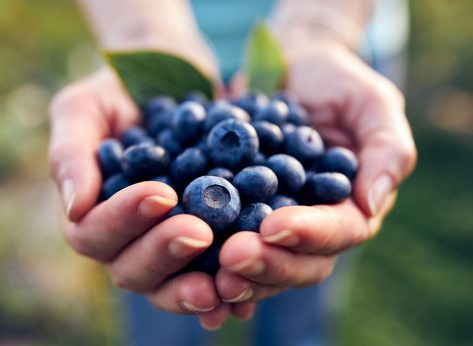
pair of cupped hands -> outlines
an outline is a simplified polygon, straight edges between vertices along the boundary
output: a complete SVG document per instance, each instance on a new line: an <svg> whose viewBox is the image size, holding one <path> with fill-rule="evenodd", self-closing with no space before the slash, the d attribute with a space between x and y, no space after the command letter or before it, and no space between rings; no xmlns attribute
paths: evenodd
<svg viewBox="0 0 473 346"><path fill-rule="evenodd" d="M338 205L295 206L278 209L263 221L259 233L239 232L226 241L220 252L221 268L215 278L201 272L173 275L212 244L212 230L205 222L191 215L178 215L165 220L165 216L178 202L176 191L161 182L142 182L126 188L102 203L97 204L102 181L96 154L100 141L107 137L120 135L122 131L140 121L140 113L111 70L104 68L90 76L68 86L58 93L51 105L51 134L49 161L54 179L60 191L67 219L64 236L77 252L103 263L107 268L114 284L125 289L141 293L158 309L181 314L197 314L203 327L209 330L218 329L232 314L242 320L250 320L254 314L257 302L287 289L321 283L331 274L338 254L365 242L377 234L384 218L394 204L399 183L413 171L416 159L416 150L405 114L403 96L395 86L368 66L346 47L334 40L324 39L313 44L287 49L288 67L286 86L309 111L311 123L322 136L328 146L341 145L355 150L360 163L360 169L354 182L352 198ZM148 47L166 49L185 57L218 81L216 64L208 49L179 42L179 46L168 45ZM240 74L227 90L219 86L220 96L235 97L245 91L244 77Z"/></svg>

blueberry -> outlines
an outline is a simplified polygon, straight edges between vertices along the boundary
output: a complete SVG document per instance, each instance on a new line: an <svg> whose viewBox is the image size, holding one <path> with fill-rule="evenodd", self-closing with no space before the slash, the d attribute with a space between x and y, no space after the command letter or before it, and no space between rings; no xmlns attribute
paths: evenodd
<svg viewBox="0 0 473 346"><path fill-rule="evenodd" d="M284 141L284 135L280 128L276 125L272 123L265 121L256 121L252 123L258 135L261 150L268 153L274 153L279 152Z"/></svg>
<svg viewBox="0 0 473 346"><path fill-rule="evenodd" d="M271 99L274 100L278 100L284 102L289 107L292 105L297 104L297 98L292 92L285 90L281 90L274 94Z"/></svg>
<svg viewBox="0 0 473 346"><path fill-rule="evenodd" d="M237 119L242 121L249 122L250 118L248 114L242 109L226 102L221 102L213 105L209 110L206 118L204 124L204 130L207 134L215 125L224 120L231 119Z"/></svg>
<svg viewBox="0 0 473 346"><path fill-rule="evenodd" d="M289 206L297 206L299 203L293 198L284 195L278 194L273 197L268 203L270 207L274 210L284 207Z"/></svg>
<svg viewBox="0 0 473 346"><path fill-rule="evenodd" d="M253 203L243 208L234 225L234 229L236 232L243 231L251 231L258 232L261 224L264 218L273 212L273 209L269 205L262 203Z"/></svg>
<svg viewBox="0 0 473 346"><path fill-rule="evenodd" d="M233 172L228 169L221 167L217 167L212 169L206 174L209 176L215 176L223 178L231 182L233 181L234 176Z"/></svg>
<svg viewBox="0 0 473 346"><path fill-rule="evenodd" d="M156 142L164 148L169 154L171 158L173 158L180 154L184 149L180 142L179 141L174 134L172 130L168 129L166 129L161 132L158 134Z"/></svg>
<svg viewBox="0 0 473 346"><path fill-rule="evenodd" d="M125 151L122 163L123 171L128 178L135 181L144 180L151 178L164 173L169 162L169 156L163 147L147 143L141 143L130 147Z"/></svg>
<svg viewBox="0 0 473 346"><path fill-rule="evenodd" d="M279 191L283 192L281 193L293 194L297 193L303 186L305 182L306 178L304 168L298 160L291 156L284 154L278 154L270 157L267 161L266 165L273 170L276 175L278 179Z"/></svg>
<svg viewBox="0 0 473 346"><path fill-rule="evenodd" d="M285 138L290 134L295 131L297 127L294 124L290 123L286 122L288 123L284 123L281 127L281 129L283 133Z"/></svg>
<svg viewBox="0 0 473 346"><path fill-rule="evenodd" d="M308 204L333 204L341 202L350 196L351 190L351 184L348 178L344 175L340 173L318 173L309 177L304 187L303 197Z"/></svg>
<svg viewBox="0 0 473 346"><path fill-rule="evenodd" d="M219 259L219 255L221 247L217 244L213 244L203 252L203 253L199 255L190 262L180 273L198 271L206 273L213 277L216 275L220 267Z"/></svg>
<svg viewBox="0 0 473 346"><path fill-rule="evenodd" d="M251 162L251 165L265 165L266 163L266 156L262 153L260 152L259 151Z"/></svg>
<svg viewBox="0 0 473 346"><path fill-rule="evenodd" d="M335 147L326 151L317 165L317 169L321 172L338 172L343 174L351 180L355 177L358 169L358 161L354 153L348 149L341 147Z"/></svg>
<svg viewBox="0 0 473 346"><path fill-rule="evenodd" d="M240 120L229 119L219 123L212 129L207 138L207 142L208 154L210 158L215 166L222 166L233 170L237 169L245 163L252 161L258 152L259 142L257 134L254 128L249 124Z"/></svg>
<svg viewBox="0 0 473 346"><path fill-rule="evenodd" d="M245 168L236 175L233 180L233 184L239 192L242 200L248 203L259 202L266 202L275 195L278 188L278 179L275 173L267 167L263 166L252 166Z"/></svg>
<svg viewBox="0 0 473 346"><path fill-rule="evenodd" d="M173 183L171 179L167 176L166 176L160 175L162 176L157 176L153 178L150 179L150 181L154 181L163 183L168 185L172 187L173 185Z"/></svg>
<svg viewBox="0 0 473 346"><path fill-rule="evenodd" d="M196 102L204 106L204 107L207 105L208 101L208 99L206 95L200 91L194 91L187 93L187 94L182 101L182 102L191 101Z"/></svg>
<svg viewBox="0 0 473 346"><path fill-rule="evenodd" d="M182 205L181 204L177 204L175 207L168 212L165 218L170 218L177 215L183 214L185 213Z"/></svg>
<svg viewBox="0 0 473 346"><path fill-rule="evenodd" d="M122 173L118 173L109 177L109 178L104 181L102 187L100 197L99 199L102 201L109 199L113 195L119 191L131 185L132 184Z"/></svg>
<svg viewBox="0 0 473 346"><path fill-rule="evenodd" d="M148 123L153 117L160 116L164 113L168 113L173 110L176 106L175 100L170 97L166 96L158 96L151 98L144 108L144 113L145 119Z"/></svg>
<svg viewBox="0 0 473 346"><path fill-rule="evenodd" d="M298 104L290 104L289 107L288 122L298 126L302 126L310 124L309 123L309 117L307 112L305 108Z"/></svg>
<svg viewBox="0 0 473 346"><path fill-rule="evenodd" d="M188 148L182 153L172 162L170 171L172 180L181 183L186 183L204 174L207 170L208 162L206 156L202 152L202 151L196 148Z"/></svg>
<svg viewBox="0 0 473 346"><path fill-rule="evenodd" d="M115 139L110 138L103 141L100 145L98 151L98 159L103 177L108 177L116 173L121 172L121 162L123 155L123 148L120 142Z"/></svg>
<svg viewBox="0 0 473 346"><path fill-rule="evenodd" d="M156 137L160 132L170 127L172 122L173 112L171 111L167 111L169 112L163 112L152 117L151 117L147 123L147 131L150 137Z"/></svg>
<svg viewBox="0 0 473 346"><path fill-rule="evenodd" d="M134 126L124 131L121 136L121 141L123 144L125 148L127 148L133 145L139 144L142 143L151 143L152 139L148 136L146 132L142 127L138 126Z"/></svg>
<svg viewBox="0 0 473 346"><path fill-rule="evenodd" d="M289 110L288 106L283 102L278 100L274 100L270 102L268 106L262 109L255 115L254 119L258 121L268 121L277 125L280 126L287 121Z"/></svg>
<svg viewBox="0 0 473 346"><path fill-rule="evenodd" d="M260 110L264 108L268 105L269 101L267 97L264 93L254 90L250 90L235 101L234 104L239 107L246 111L251 117L255 116Z"/></svg>
<svg viewBox="0 0 473 346"><path fill-rule="evenodd" d="M174 133L181 142L185 144L191 144L197 141L201 137L203 125L206 117L205 108L199 103L192 101L186 101L176 108L173 118L173 122L172 124Z"/></svg>
<svg viewBox="0 0 473 346"><path fill-rule="evenodd" d="M186 188L183 194L183 202L184 210L188 213L196 216L207 222L215 233L222 232L236 220L240 212L241 208L239 193L233 185L225 179L219 177L207 176L202 176L192 181Z"/></svg>
<svg viewBox="0 0 473 346"><path fill-rule="evenodd" d="M286 153L305 163L309 163L313 162L319 158L323 153L324 147L323 142L318 132L312 128L307 126L300 126L293 132L287 136L286 141Z"/></svg>

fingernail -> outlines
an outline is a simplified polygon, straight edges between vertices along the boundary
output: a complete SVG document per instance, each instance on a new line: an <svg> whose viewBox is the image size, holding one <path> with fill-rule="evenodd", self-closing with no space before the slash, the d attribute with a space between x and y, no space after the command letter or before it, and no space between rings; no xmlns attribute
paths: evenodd
<svg viewBox="0 0 473 346"><path fill-rule="evenodd" d="M223 299L221 300L227 303L232 303L243 302L248 300L253 296L254 292L251 288L245 289L242 293L237 296L233 298L227 299Z"/></svg>
<svg viewBox="0 0 473 346"><path fill-rule="evenodd" d="M169 250L172 255L177 258L181 258L186 257L200 250L207 248L211 244L207 242L183 236L179 236L172 240L169 244Z"/></svg>
<svg viewBox="0 0 473 346"><path fill-rule="evenodd" d="M251 259L247 259L229 268L228 269L233 272L237 272L248 275L252 275L254 276L262 274L265 268L265 265L263 261L259 260Z"/></svg>
<svg viewBox="0 0 473 346"><path fill-rule="evenodd" d="M185 310L190 311L188 312L200 313L212 311L214 308L215 310L215 306L213 306L209 308L199 308L186 301L182 301L181 303Z"/></svg>
<svg viewBox="0 0 473 346"><path fill-rule="evenodd" d="M388 195L392 191L393 187L393 182L392 178L388 175L382 175L374 182L368 194L368 202L370 210L372 216L376 215L382 206Z"/></svg>
<svg viewBox="0 0 473 346"><path fill-rule="evenodd" d="M220 324L214 325L216 326L211 326L207 325L202 322L200 322L201 325L205 330L210 331L216 331L220 329L222 325Z"/></svg>
<svg viewBox="0 0 473 346"><path fill-rule="evenodd" d="M145 218L154 218L163 215L167 211L171 209L177 205L177 201L172 199L155 195L157 196L151 196L143 199L138 206L138 214Z"/></svg>
<svg viewBox="0 0 473 346"><path fill-rule="evenodd" d="M271 235L265 236L262 238L265 242L278 245L285 246L294 246L298 245L300 240L298 236L295 235L292 231L288 230L283 230L281 231Z"/></svg>
<svg viewBox="0 0 473 346"><path fill-rule="evenodd" d="M76 195L75 192L74 187L74 183L71 179L67 179L62 183L61 190L62 198L66 213L67 217L69 218L71 211L73 207Z"/></svg>

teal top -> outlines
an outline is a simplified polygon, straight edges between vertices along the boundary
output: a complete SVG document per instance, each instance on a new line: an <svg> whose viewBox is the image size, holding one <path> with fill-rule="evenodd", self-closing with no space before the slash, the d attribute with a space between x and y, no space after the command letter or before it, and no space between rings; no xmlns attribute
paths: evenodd
<svg viewBox="0 0 473 346"><path fill-rule="evenodd" d="M256 22L267 17L271 10L274 0L191 0L196 18L200 28L207 38L219 62L222 76L226 83L232 75L242 65L244 49L249 32L254 24Z"/></svg>

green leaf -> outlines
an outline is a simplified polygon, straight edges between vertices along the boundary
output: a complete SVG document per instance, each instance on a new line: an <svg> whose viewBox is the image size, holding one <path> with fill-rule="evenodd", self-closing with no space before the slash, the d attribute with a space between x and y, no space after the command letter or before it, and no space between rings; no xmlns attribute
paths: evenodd
<svg viewBox="0 0 473 346"><path fill-rule="evenodd" d="M168 53L157 51L128 51L124 52L112 51L105 51L104 56L109 63L116 72L131 96L138 105L142 106L152 97L158 95L166 95L171 96L177 99L182 99L188 92L195 91L200 91L210 98L213 96L213 89L211 80L189 62L177 56Z"/></svg>
<svg viewBox="0 0 473 346"><path fill-rule="evenodd" d="M266 23L260 21L253 29L248 42L246 49L245 65L249 88L259 90L271 95L282 86L287 69L286 61L281 48L276 40L272 35Z"/></svg>

